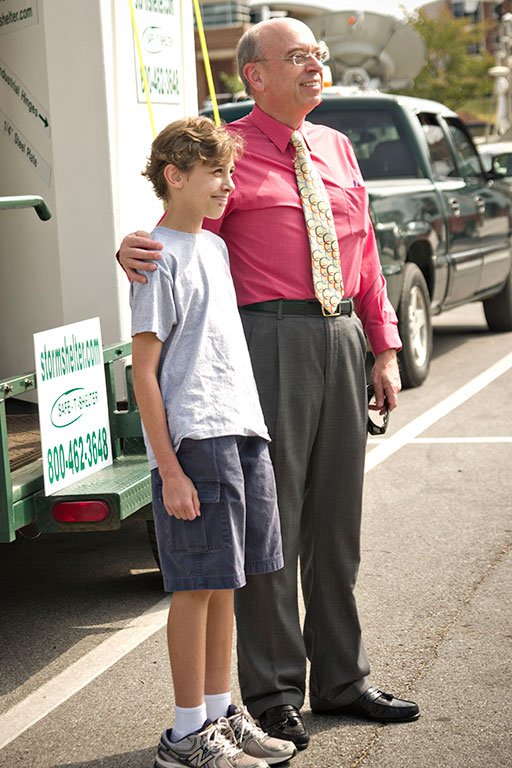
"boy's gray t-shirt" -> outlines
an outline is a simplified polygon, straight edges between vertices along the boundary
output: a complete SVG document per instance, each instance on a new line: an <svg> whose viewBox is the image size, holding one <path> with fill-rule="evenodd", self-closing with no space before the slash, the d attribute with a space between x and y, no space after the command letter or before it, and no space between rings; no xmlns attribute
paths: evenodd
<svg viewBox="0 0 512 768"><path fill-rule="evenodd" d="M269 439L260 404L246 342L237 306L226 245L221 238L205 230L198 234L185 233L158 226L151 237L164 245L156 271L143 273L148 277L148 284L132 282L130 292L132 312L132 336L142 332L154 332L163 345L158 372L160 387L166 410L169 432L176 452L183 438L200 439L233 434L259 436ZM151 470L157 466L145 429L144 436Z"/></svg>

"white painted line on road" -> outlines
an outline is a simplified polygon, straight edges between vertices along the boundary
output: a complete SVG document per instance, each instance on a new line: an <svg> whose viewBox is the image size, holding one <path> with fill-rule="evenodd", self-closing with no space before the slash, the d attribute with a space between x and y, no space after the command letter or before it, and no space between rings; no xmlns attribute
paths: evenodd
<svg viewBox="0 0 512 768"><path fill-rule="evenodd" d="M457 443L462 444L469 443L473 444L496 443L512 443L512 437L504 436L500 437L477 437L457 438L453 437L425 438L416 438L410 442L413 444L444 444L448 443L453 444Z"/></svg>
<svg viewBox="0 0 512 768"><path fill-rule="evenodd" d="M512 436L490 436L488 437L440 437L424 438L418 437L410 440L408 444L444 444L448 443L453 444L462 444L469 443L474 444L497 443L512 443ZM386 442L386 438L373 438L368 440L368 444L380 444Z"/></svg>
<svg viewBox="0 0 512 768"><path fill-rule="evenodd" d="M166 597L150 608L124 628L120 629L85 655L0 716L0 750L112 666L166 624L170 597Z"/></svg>
<svg viewBox="0 0 512 768"><path fill-rule="evenodd" d="M376 467L386 459L406 445L431 426L481 390L512 367L512 352L498 362L468 382L455 392L410 422L369 452L366 457L365 473Z"/></svg>
<svg viewBox="0 0 512 768"><path fill-rule="evenodd" d="M165 625L170 598L166 597L150 608L129 625L121 629L73 664L43 685L0 717L1 749L11 742L87 685ZM512 367L512 352L441 402L418 417L381 443L367 455L365 472L369 471L415 438L433 424L475 394Z"/></svg>

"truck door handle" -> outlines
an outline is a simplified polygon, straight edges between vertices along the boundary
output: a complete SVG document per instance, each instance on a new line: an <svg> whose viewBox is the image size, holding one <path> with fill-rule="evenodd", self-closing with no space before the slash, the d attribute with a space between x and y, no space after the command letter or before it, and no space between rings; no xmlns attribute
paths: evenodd
<svg viewBox="0 0 512 768"><path fill-rule="evenodd" d="M477 205L477 209L479 214L484 214L485 212L485 202L481 196L477 195L474 199Z"/></svg>
<svg viewBox="0 0 512 768"><path fill-rule="evenodd" d="M459 217L460 215L460 204L457 198L450 198L449 201L448 201L452 209L453 213L455 217Z"/></svg>

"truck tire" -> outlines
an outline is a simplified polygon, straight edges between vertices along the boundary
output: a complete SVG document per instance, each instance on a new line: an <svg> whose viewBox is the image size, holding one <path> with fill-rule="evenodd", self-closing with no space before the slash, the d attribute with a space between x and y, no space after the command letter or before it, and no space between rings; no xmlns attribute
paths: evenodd
<svg viewBox="0 0 512 768"><path fill-rule="evenodd" d="M427 286L421 271L415 263L406 263L404 267L404 277L401 296L398 309L399 330L403 347L399 355L400 371L403 386L411 388L419 386L424 382L428 374L431 360L433 343L432 336L432 325L430 311L430 298Z"/></svg>
<svg viewBox="0 0 512 768"><path fill-rule="evenodd" d="M502 290L496 295L482 302L487 323L490 330L500 332L512 331L512 268L506 282Z"/></svg>
<svg viewBox="0 0 512 768"><path fill-rule="evenodd" d="M160 571L161 567L159 556L157 542L154 519L147 519L146 522L148 537L149 542L157 565Z"/></svg>

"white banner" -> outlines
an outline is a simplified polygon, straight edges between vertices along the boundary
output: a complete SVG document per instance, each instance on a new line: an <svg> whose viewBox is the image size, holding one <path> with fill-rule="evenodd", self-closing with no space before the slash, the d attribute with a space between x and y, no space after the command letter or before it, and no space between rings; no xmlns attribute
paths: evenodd
<svg viewBox="0 0 512 768"><path fill-rule="evenodd" d="M136 0L134 10L137 28L148 84L150 100L155 103L178 104L182 101L182 65L180 3L172 0L159 0L159 2L148 2L148 0ZM139 102L146 103L146 97L137 49L134 39L134 48L137 79L137 97Z"/></svg>
<svg viewBox="0 0 512 768"><path fill-rule="evenodd" d="M45 494L49 495L111 464L112 459L107 397L105 381L100 321L98 317L34 334L34 343L44 476Z"/></svg>

